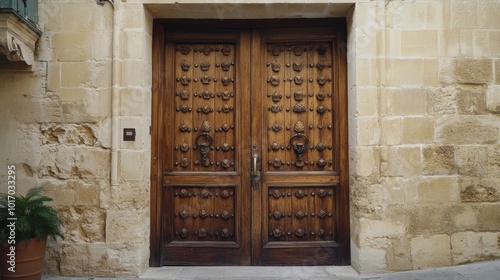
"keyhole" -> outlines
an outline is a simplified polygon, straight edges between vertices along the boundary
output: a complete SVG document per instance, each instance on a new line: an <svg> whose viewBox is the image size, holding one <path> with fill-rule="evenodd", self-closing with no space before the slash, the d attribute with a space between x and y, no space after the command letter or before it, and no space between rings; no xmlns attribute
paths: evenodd
<svg viewBox="0 0 500 280"><path fill-rule="evenodd" d="M253 144L252 147L252 148L254 151L258 150L258 145L257 144Z"/></svg>

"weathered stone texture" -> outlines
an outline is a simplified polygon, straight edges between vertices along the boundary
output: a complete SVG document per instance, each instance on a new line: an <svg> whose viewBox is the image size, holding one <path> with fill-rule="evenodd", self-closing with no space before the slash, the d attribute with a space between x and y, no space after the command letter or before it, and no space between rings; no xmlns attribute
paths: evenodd
<svg viewBox="0 0 500 280"><path fill-rule="evenodd" d="M459 202L459 187L457 182L455 178L451 177L429 177L427 178L422 178L417 188L418 195L420 203L424 204L429 203L435 203L439 204L446 203Z"/></svg>
<svg viewBox="0 0 500 280"><path fill-rule="evenodd" d="M457 89L452 86L447 86L449 87L437 88L428 92L427 97L427 103L428 105L427 110L429 114L433 115L437 115L454 114L457 110L457 100L456 102L457 94Z"/></svg>
<svg viewBox="0 0 500 280"><path fill-rule="evenodd" d="M388 176L416 176L421 174L421 151L420 147L393 146L381 149L381 170L383 175Z"/></svg>
<svg viewBox="0 0 500 280"><path fill-rule="evenodd" d="M452 264L451 252L450 243L450 236L445 234L438 234L427 237L423 236L419 236L411 239L411 254L413 262L413 269L420 269L429 267L442 266L448 266Z"/></svg>
<svg viewBox="0 0 500 280"><path fill-rule="evenodd" d="M460 264L469 263L471 259L478 260L496 259L500 257L500 232L481 232L467 231L458 233L451 235L451 241L453 264Z"/></svg>
<svg viewBox="0 0 500 280"><path fill-rule="evenodd" d="M459 114L468 114L472 115L485 114L486 112L486 94L485 87L481 86L458 86L457 101L457 106Z"/></svg>
<svg viewBox="0 0 500 280"><path fill-rule="evenodd" d="M486 92L486 108L488 112L495 114L500 114L500 86L493 86L493 85L489 87L488 88ZM500 72L500 64L496 71ZM500 78L498 83L499 85L500 83ZM500 73L498 73L499 76L500 74Z"/></svg>
<svg viewBox="0 0 500 280"><path fill-rule="evenodd" d="M428 147L424 147L422 151L423 157L423 163L422 170L424 175L447 175L456 174L457 168L455 161L455 146L430 146Z"/></svg>
<svg viewBox="0 0 500 280"><path fill-rule="evenodd" d="M457 82L461 84L485 84L491 82L493 77L493 64L491 59L480 59L464 58L460 58L455 60L453 64L454 68L454 77Z"/></svg>
<svg viewBox="0 0 500 280"><path fill-rule="evenodd" d="M436 137L436 142L444 144L493 144L498 142L500 134L500 129L494 118L479 118L475 116L464 116L460 117L456 116L451 116L447 117L443 117L437 120Z"/></svg>
<svg viewBox="0 0 500 280"><path fill-rule="evenodd" d="M455 158L458 169L458 173L463 175L474 176L479 176L483 175L487 173L488 157L488 152L487 147L483 146L458 146L455 152Z"/></svg>
<svg viewBox="0 0 500 280"><path fill-rule="evenodd" d="M459 181L461 188L461 200L464 202L495 202L500 201L500 179L494 178L485 178L481 179L475 178L461 178Z"/></svg>

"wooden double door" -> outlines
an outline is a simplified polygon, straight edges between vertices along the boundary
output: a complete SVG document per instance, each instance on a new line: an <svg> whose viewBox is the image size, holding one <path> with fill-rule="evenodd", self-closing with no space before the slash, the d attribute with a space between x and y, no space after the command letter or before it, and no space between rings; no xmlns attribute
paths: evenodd
<svg viewBox="0 0 500 280"><path fill-rule="evenodd" d="M349 263L349 225L348 204L346 72L341 28L332 27L280 28L172 28L158 23L155 27L154 50L152 200L151 265L324 265Z"/></svg>

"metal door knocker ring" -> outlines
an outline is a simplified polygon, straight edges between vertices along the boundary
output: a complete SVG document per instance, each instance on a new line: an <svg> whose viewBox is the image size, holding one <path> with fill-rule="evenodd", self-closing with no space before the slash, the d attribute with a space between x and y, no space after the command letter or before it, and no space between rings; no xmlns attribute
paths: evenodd
<svg viewBox="0 0 500 280"><path fill-rule="evenodd" d="M300 167L304 166L303 158L302 157L304 153L307 149L308 142L308 138L305 134L301 133L298 133L291 136L290 141L290 145L294 150L294 151L297 156L297 160L295 164L296 166Z"/></svg>
<svg viewBox="0 0 500 280"><path fill-rule="evenodd" d="M211 164L208 158L208 153L210 152L210 148L213 142L213 137L207 132L201 132L195 139L195 145L194 147L195 149L199 147L202 158L201 162L202 166L207 167ZM200 140L202 140L201 144Z"/></svg>

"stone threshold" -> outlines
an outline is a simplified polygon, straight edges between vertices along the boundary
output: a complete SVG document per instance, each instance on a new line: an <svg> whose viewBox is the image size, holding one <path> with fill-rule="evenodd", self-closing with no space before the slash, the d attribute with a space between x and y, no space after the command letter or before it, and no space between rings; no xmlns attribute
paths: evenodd
<svg viewBox="0 0 500 280"><path fill-rule="evenodd" d="M347 279L358 279L359 275L351 266L223 266L201 267L193 267L165 266L167 267L150 268L138 278L143 279L229 279L233 280L240 279Z"/></svg>

